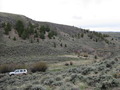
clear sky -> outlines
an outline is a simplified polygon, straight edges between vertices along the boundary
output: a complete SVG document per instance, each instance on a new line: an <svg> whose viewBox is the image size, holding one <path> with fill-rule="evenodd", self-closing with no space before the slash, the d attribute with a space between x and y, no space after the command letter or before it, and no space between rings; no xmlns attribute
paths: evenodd
<svg viewBox="0 0 120 90"><path fill-rule="evenodd" d="M92 30L101 31L119 31L120 33L120 0L0 0L0 12L6 12L10 13L21 14L38 21L44 21L56 23L70 25L85 28Z"/></svg>

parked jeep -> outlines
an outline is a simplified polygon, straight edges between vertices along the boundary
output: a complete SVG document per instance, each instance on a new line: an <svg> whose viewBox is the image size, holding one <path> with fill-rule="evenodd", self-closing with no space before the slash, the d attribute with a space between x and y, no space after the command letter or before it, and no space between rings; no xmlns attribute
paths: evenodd
<svg viewBox="0 0 120 90"><path fill-rule="evenodd" d="M16 69L15 71L11 72L9 72L10 77L12 75L16 75L25 74L26 76L27 72L27 69Z"/></svg>

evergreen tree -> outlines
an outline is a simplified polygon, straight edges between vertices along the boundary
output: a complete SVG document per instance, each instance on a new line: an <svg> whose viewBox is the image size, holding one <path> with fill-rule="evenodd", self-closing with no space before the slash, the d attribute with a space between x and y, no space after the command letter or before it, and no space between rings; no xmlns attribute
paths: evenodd
<svg viewBox="0 0 120 90"><path fill-rule="evenodd" d="M37 37L37 42L39 42L39 39Z"/></svg>
<svg viewBox="0 0 120 90"><path fill-rule="evenodd" d="M52 39L53 36L57 36L57 32L53 31L50 31L48 34L49 39Z"/></svg>
<svg viewBox="0 0 120 90"><path fill-rule="evenodd" d="M16 37L14 37L13 40L16 41Z"/></svg>
<svg viewBox="0 0 120 90"><path fill-rule="evenodd" d="M81 35L82 39L84 36L83 32Z"/></svg>
<svg viewBox="0 0 120 90"><path fill-rule="evenodd" d="M96 42L98 42L98 39L96 39Z"/></svg>
<svg viewBox="0 0 120 90"><path fill-rule="evenodd" d="M44 33L45 35L45 26L43 24L40 28L40 33Z"/></svg>
<svg viewBox="0 0 120 90"><path fill-rule="evenodd" d="M96 54L94 57L96 60L98 58Z"/></svg>
<svg viewBox="0 0 120 90"><path fill-rule="evenodd" d="M4 27L5 33L7 36L9 33L10 30L11 32L11 24L10 23L6 23L8 24Z"/></svg>
<svg viewBox="0 0 120 90"><path fill-rule="evenodd" d="M47 27L45 28L48 33L50 30L49 26L45 26Z"/></svg>
<svg viewBox="0 0 120 90"><path fill-rule="evenodd" d="M34 33L34 27L29 21L28 32L30 35Z"/></svg>
<svg viewBox="0 0 120 90"><path fill-rule="evenodd" d="M45 37L44 33L40 33L40 37L41 39L45 39Z"/></svg>
<svg viewBox="0 0 120 90"><path fill-rule="evenodd" d="M61 42L60 46L62 47L63 46Z"/></svg>
<svg viewBox="0 0 120 90"><path fill-rule="evenodd" d="M21 38L25 40L27 38L29 38L29 35L27 30L24 30L21 36Z"/></svg>
<svg viewBox="0 0 120 90"><path fill-rule="evenodd" d="M35 32L33 33L35 33L34 37L37 38L38 38L38 33L36 29Z"/></svg>
<svg viewBox="0 0 120 90"><path fill-rule="evenodd" d="M65 47L67 47L67 44L65 44Z"/></svg>
<svg viewBox="0 0 120 90"><path fill-rule="evenodd" d="M113 40L114 40L114 38L110 39Z"/></svg>
<svg viewBox="0 0 120 90"><path fill-rule="evenodd" d="M80 39L80 33L78 33L78 39Z"/></svg>
<svg viewBox="0 0 120 90"><path fill-rule="evenodd" d="M19 19L16 23L15 27L17 31L19 36L21 37L22 34L24 30L24 25L22 21L20 20Z"/></svg>
<svg viewBox="0 0 120 90"><path fill-rule="evenodd" d="M4 31L5 29L5 33L4 34L8 35L9 33L8 29L5 27Z"/></svg>
<svg viewBox="0 0 120 90"><path fill-rule="evenodd" d="M2 25L3 29L6 25L5 22L3 22Z"/></svg>

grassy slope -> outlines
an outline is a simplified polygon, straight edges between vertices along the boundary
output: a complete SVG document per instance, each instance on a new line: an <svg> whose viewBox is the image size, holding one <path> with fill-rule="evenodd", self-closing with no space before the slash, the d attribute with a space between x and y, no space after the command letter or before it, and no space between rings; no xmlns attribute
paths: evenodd
<svg viewBox="0 0 120 90"><path fill-rule="evenodd" d="M3 44L1 45L6 47L5 48L1 48L0 56L5 57L9 57L7 58L18 56L16 57L28 56L28 57L32 55L34 56L45 55L50 55L68 54L72 53L77 50L80 50L81 48L94 49L98 49L109 48L109 46L104 40L102 41L95 42L97 41L95 41L98 37L91 39L88 36L89 33L90 35L90 32L86 33L84 33L84 31L84 29L79 28L72 26L61 25L52 23L44 22L38 22L30 19L22 15L18 15L5 13L0 13L0 20L5 22L9 22L13 24L14 25L17 19L18 21L19 19L23 21L25 25L29 22L30 22L35 25L41 26L42 25L47 25L49 26L51 30L57 31L58 35L55 39L48 39L48 38L43 41L44 40L40 40L40 41L38 44L35 39L34 42L35 43L30 43L30 40L23 40L18 37L16 41L13 40L13 37L16 36L14 28L10 33L11 38L9 39L8 37L10 36L7 36L2 33L1 34L1 38L0 42ZM84 35L83 39L81 36L79 40L76 35L83 33L85 34ZM53 47L55 42L56 46L56 48ZM0 28L0 32L3 32L2 28L1 30ZM66 43L67 47L65 49L65 45ZM59 45L62 44L62 47Z"/></svg>
<svg viewBox="0 0 120 90"><path fill-rule="evenodd" d="M95 49L93 48L98 49L98 53L103 54L103 56L112 55L117 55L116 58L117 56L120 60L119 56L119 52L120 54L118 47L113 47L111 44L111 48L103 41L96 42L91 39L89 39L87 34L84 35L84 38L77 39L74 35L74 38L71 36L82 32L82 29L79 29L75 27L55 24L43 22L39 22L31 21L34 23L38 23L36 24L43 25L47 24L49 25L51 29L55 30L59 33L58 36L51 40L50 39L42 40L38 43L37 42L31 43L27 40L22 40L20 39L16 41L12 41L14 40L8 38L8 36L4 35L2 29L0 29L0 32L2 32L0 36L0 45L3 47L0 47L0 60L1 64L4 63L23 63L27 65L32 63L35 62L41 61L45 61L48 63L49 67L48 71L44 73L40 72L36 73L29 73L28 75L24 76L15 76L9 77L8 74L3 75L3 78L1 74L0 83L0 88L2 88L6 90L9 89L14 89L18 90L36 88L44 88L47 90L60 90L62 89L69 90L72 88L76 90L75 88L83 90L93 90L95 87L100 88L105 85L108 85L108 90L110 90L111 86L113 87L117 87L117 89L116 90L120 88L117 86L113 86L118 84L117 81L120 83L120 81L118 77L116 81L116 79L113 74L116 74L120 66L120 62L113 59L109 60L109 59L102 61L101 62L102 57L98 57L97 61L94 59L94 55L89 56L88 60L83 58L84 57L76 57L78 56L73 53L74 50L78 50L82 48ZM18 16L10 14L2 14L2 16L7 17L9 16L9 19L3 19L6 20L10 20L12 17L12 21L16 20L16 18L23 19L26 23L27 19L28 21L30 20L25 18L27 17L22 16ZM68 63L71 61L73 62L73 66L68 66L68 67L63 64ZM55 49L53 46L53 41L54 42L58 45ZM63 45L66 44L68 45L65 49L64 45L63 47L60 46L61 42ZM116 83L114 84L110 84L113 82L112 81ZM112 37L107 38L111 40ZM114 58L113 56L110 58ZM112 41L115 42L116 44L116 41ZM85 75L83 74L88 73ZM115 51L118 50L118 52ZM1 12L0 15L1 17ZM113 52L112 54L110 53Z"/></svg>

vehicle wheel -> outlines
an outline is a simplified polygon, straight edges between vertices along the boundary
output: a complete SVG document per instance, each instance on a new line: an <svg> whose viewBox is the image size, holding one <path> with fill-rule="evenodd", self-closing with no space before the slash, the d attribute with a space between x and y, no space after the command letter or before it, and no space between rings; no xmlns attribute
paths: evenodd
<svg viewBox="0 0 120 90"><path fill-rule="evenodd" d="M14 75L15 74L11 74L10 76Z"/></svg>
<svg viewBox="0 0 120 90"><path fill-rule="evenodd" d="M26 75L26 73L23 73L23 75Z"/></svg>

